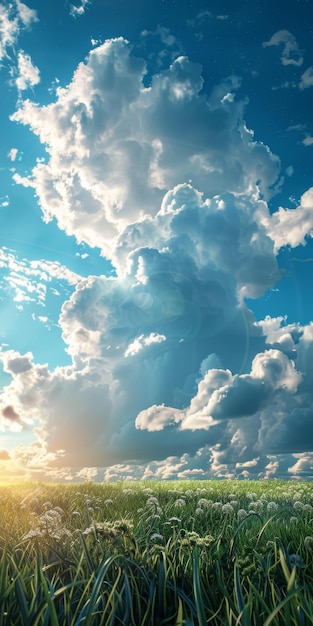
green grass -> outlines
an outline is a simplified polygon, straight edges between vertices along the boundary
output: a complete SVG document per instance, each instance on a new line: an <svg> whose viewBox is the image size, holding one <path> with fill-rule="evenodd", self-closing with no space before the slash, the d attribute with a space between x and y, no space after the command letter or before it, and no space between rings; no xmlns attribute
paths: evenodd
<svg viewBox="0 0 313 626"><path fill-rule="evenodd" d="M290 625L305 626L313 623L313 486L309 483L290 483L276 481L242 482L237 481L139 482L127 483L97 484L32 484L0 487L0 626L116 626L159 626L167 624L175 626L249 626Z"/></svg>

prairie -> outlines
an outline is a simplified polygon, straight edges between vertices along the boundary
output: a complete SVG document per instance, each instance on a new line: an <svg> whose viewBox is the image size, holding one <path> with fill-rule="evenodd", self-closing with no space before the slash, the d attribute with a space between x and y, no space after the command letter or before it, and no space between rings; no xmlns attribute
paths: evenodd
<svg viewBox="0 0 313 626"><path fill-rule="evenodd" d="M304 625L313 623L313 485L307 482L253 481L206 481L132 482L127 481L117 483L41 484L34 483L0 487L0 626L113 626L121 624L125 626L199 626L212 625L235 626Z"/></svg>

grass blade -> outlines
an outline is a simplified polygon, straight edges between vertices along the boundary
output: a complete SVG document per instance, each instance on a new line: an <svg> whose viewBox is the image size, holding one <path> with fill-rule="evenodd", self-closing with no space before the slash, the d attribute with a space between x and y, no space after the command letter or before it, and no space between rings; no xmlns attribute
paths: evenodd
<svg viewBox="0 0 313 626"><path fill-rule="evenodd" d="M200 565L198 549L195 547L193 555L193 589L198 620L199 626L206 626L207 622L206 621L204 605L203 597L201 588L200 579Z"/></svg>

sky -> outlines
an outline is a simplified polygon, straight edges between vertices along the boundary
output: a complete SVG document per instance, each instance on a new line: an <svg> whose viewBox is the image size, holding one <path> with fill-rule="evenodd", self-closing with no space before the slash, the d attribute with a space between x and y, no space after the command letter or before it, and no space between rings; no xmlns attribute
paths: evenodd
<svg viewBox="0 0 313 626"><path fill-rule="evenodd" d="M0 482L153 479L313 479L313 472L313 50L312 6L309 0L163 0L26 0L0 0L0 474Z"/></svg>

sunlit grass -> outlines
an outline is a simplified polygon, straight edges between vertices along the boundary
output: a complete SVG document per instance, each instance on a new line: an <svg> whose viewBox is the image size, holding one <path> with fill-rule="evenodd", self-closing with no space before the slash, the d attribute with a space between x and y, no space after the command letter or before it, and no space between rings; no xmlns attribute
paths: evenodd
<svg viewBox="0 0 313 626"><path fill-rule="evenodd" d="M232 626L304 625L313 623L313 488L310 483L215 481L133 482L106 484L26 484L0 486L0 625L46 625L86 626L122 624L132 626L169 624L202 626L206 624Z"/></svg>

